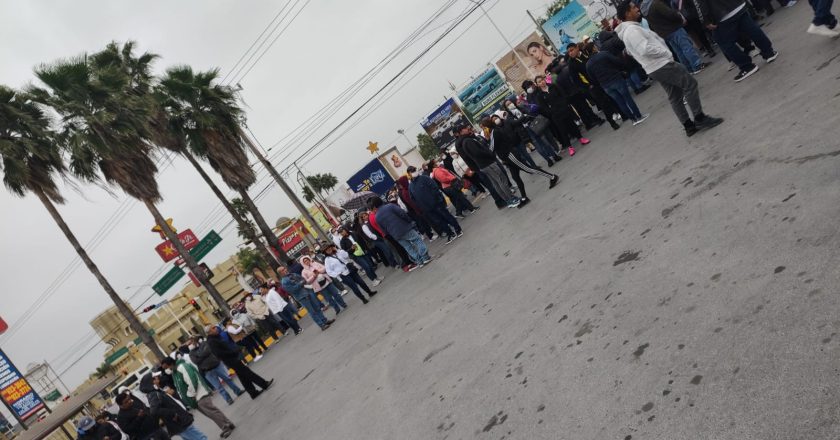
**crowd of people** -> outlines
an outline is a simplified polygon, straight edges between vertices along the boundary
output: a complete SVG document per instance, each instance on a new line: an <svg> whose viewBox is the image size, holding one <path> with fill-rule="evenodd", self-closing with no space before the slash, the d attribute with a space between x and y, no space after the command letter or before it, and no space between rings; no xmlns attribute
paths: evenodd
<svg viewBox="0 0 840 440"><path fill-rule="evenodd" d="M120 390L110 411L77 421L79 439L121 439L158 440L177 436L189 440L202 440L208 437L195 426L193 409L215 423L226 439L236 426L211 400L216 392L229 404L245 393L255 400L275 382L259 376L245 363L245 352L256 363L269 348L264 338L302 333L300 308L324 332L349 305L343 296L351 291L363 305L369 303L384 278L382 267L411 272L432 262L428 244L440 238L448 245L465 233L459 221L476 212L488 194L499 209L524 207L530 202L521 172L547 179L547 188L554 188L560 177L537 165L528 148L533 148L549 168L590 141L583 133L607 122L615 130L621 129L623 120L638 126L648 118L632 97L646 91L655 80L663 87L676 116L688 137L721 124L724 120L704 113L695 76L708 67L717 47L738 71L735 81L741 81L759 70L751 57L755 49L769 64L779 56L755 19L776 12L768 0L749 2L738 0L643 0L638 4L628 0L617 5L616 19L602 21L602 31L594 38L567 45L565 54L542 64L546 72L522 83L523 94L504 100L497 110L480 120L479 130L467 123L454 128L455 144L418 168L411 166L384 197L370 198L367 208L355 212L350 221L332 230L329 242L323 242L278 269L279 280L269 279L235 305L229 317L217 325L207 325L204 336L193 336L140 380L137 390ZM810 0L816 14L808 33L838 37L830 0ZM791 7L797 0L781 0L784 7ZM332 307L332 319L325 314Z"/></svg>

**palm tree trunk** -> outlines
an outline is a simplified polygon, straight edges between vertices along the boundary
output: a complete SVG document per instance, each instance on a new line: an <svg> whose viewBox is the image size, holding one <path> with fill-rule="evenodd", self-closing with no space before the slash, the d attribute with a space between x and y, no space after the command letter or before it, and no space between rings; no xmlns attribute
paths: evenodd
<svg viewBox="0 0 840 440"><path fill-rule="evenodd" d="M232 205L190 152L184 151L182 154L193 166L240 227L247 234L247 238L253 242L257 251L266 261L270 266L275 275L280 279L277 269L280 265L278 261L261 240L257 236L252 229L236 211Z"/></svg>
<svg viewBox="0 0 840 440"><path fill-rule="evenodd" d="M277 252L281 260L285 263L291 258L282 250L277 237L260 212L254 202L249 195L246 190L239 190L240 197L248 208L248 209L261 232L267 241Z"/></svg>
<svg viewBox="0 0 840 440"><path fill-rule="evenodd" d="M183 259L187 267L200 283L206 290L227 317L230 312L230 307L224 298L210 281L206 277L203 270L202 271L197 262L178 239L177 234L171 229L163 216L152 201L146 199L143 201L149 211L152 215L157 225L160 225L167 238L175 247L179 254Z"/></svg>
<svg viewBox="0 0 840 440"><path fill-rule="evenodd" d="M73 247L78 255L111 299L119 312L126 320L131 328L140 338L142 342L158 360L162 360L165 356L149 332L127 304L118 294L107 280L82 246L53 204L49 199L44 192L36 188L32 190L40 200Z"/></svg>

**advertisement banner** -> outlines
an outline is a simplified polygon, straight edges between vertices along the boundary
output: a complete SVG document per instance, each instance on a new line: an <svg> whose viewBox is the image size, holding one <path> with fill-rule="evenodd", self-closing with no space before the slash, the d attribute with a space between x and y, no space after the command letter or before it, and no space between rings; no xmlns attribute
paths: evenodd
<svg viewBox="0 0 840 440"><path fill-rule="evenodd" d="M21 423L35 414L40 410L45 407L45 404L38 395L31 387L24 377L11 362L2 350L0 350L0 397L14 415Z"/></svg>
<svg viewBox="0 0 840 440"><path fill-rule="evenodd" d="M478 121L482 117L489 113L495 104L504 99L511 93L504 80L495 68L491 67L472 82L468 86L458 93L458 97L462 103L464 112L474 121Z"/></svg>
<svg viewBox="0 0 840 440"><path fill-rule="evenodd" d="M406 170L409 165L403 156L399 151L395 145L379 156L379 160L390 174L392 178L397 179L401 176L407 174Z"/></svg>
<svg viewBox="0 0 840 440"><path fill-rule="evenodd" d="M353 192L370 191L378 194L383 195L394 186L395 182L378 159L374 159L346 181L348 186Z"/></svg>
<svg viewBox="0 0 840 440"><path fill-rule="evenodd" d="M542 27L547 36L559 50L564 53L568 44L581 42L583 37L587 35L594 39L597 33L601 30L597 24L592 21L585 8L575 0L572 0L568 5L563 8L545 22Z"/></svg>
<svg viewBox="0 0 840 440"><path fill-rule="evenodd" d="M525 92L521 87L522 82L526 80L533 81L536 76L545 74L545 70L556 56L551 48L544 46L542 37L537 32L533 32L509 52L499 59L495 64L502 73L507 81L513 88L517 94Z"/></svg>
<svg viewBox="0 0 840 440"><path fill-rule="evenodd" d="M437 146L442 149L454 143L455 138L450 131L460 124L469 122L457 102L452 97L443 104L421 122L421 125L424 129L432 138Z"/></svg>
<svg viewBox="0 0 840 440"><path fill-rule="evenodd" d="M164 262L167 262L172 260L179 256L178 252L170 240L168 240L155 247L156 252L160 255ZM187 229L177 234L178 239L185 248L189 250L196 246L200 241L190 229Z"/></svg>

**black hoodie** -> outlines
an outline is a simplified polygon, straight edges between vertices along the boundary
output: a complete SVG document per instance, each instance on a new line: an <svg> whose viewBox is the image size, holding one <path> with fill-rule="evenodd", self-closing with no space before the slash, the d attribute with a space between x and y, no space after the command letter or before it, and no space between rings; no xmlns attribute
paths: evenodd
<svg viewBox="0 0 840 440"><path fill-rule="evenodd" d="M132 396L132 406L128 409L124 409L120 408L117 418L117 423L121 430L125 432L132 439L144 439L157 431L160 428L158 420L150 415L150 410L138 399ZM139 414L142 409L143 415Z"/></svg>
<svg viewBox="0 0 840 440"><path fill-rule="evenodd" d="M150 414L152 418L162 420L166 428L170 435L177 435L193 424L193 416L188 412L178 402L163 391L154 387L152 379L152 373L146 373L140 380L139 390L145 394L149 402Z"/></svg>
<svg viewBox="0 0 840 440"><path fill-rule="evenodd" d="M459 154L473 171L478 171L493 164L496 159L493 151L489 149L485 140L479 138L474 135L460 136L456 142L456 150Z"/></svg>

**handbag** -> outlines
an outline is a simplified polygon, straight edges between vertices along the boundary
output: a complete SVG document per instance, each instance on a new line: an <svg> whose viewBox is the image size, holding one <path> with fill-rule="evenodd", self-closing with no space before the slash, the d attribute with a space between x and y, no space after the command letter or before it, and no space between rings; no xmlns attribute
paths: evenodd
<svg viewBox="0 0 840 440"><path fill-rule="evenodd" d="M534 119L529 125L532 131L537 135L541 135L546 132L548 128L550 123L549 119L542 115L537 115Z"/></svg>

